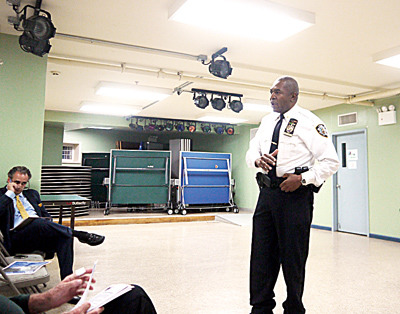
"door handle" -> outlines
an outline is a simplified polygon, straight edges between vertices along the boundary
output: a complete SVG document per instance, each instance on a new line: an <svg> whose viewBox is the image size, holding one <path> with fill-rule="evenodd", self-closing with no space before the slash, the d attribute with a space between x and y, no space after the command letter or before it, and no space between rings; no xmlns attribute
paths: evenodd
<svg viewBox="0 0 400 314"><path fill-rule="evenodd" d="M342 185L338 184L337 183L336 188L340 189L342 187L340 186Z"/></svg>

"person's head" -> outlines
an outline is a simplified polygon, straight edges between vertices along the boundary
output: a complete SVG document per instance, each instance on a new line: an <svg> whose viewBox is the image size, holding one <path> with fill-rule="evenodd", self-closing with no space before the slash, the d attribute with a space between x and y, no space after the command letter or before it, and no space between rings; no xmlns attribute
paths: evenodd
<svg viewBox="0 0 400 314"><path fill-rule="evenodd" d="M298 98L299 93L299 89L297 81L293 78L288 76L284 76L277 79L273 84L270 90L271 95L270 96L270 100L271 106L274 112L284 113L291 109L296 103Z"/></svg>
<svg viewBox="0 0 400 314"><path fill-rule="evenodd" d="M20 194L28 183L31 178L31 173L29 169L23 166L16 166L11 169L8 173L8 183L13 182L15 185L16 194Z"/></svg>

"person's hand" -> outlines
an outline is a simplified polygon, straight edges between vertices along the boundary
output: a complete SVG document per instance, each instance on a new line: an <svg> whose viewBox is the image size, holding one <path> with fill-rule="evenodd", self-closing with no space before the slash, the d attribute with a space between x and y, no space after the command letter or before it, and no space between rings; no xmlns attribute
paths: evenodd
<svg viewBox="0 0 400 314"><path fill-rule="evenodd" d="M8 182L7 185L7 190L9 190L15 193L16 193L16 183L12 182L10 179L6 182Z"/></svg>
<svg viewBox="0 0 400 314"><path fill-rule="evenodd" d="M301 175L291 174L285 173L282 178L286 178L280 185L281 190L285 192L292 192L296 190L302 185L301 183L301 179L302 179Z"/></svg>
<svg viewBox="0 0 400 314"><path fill-rule="evenodd" d="M28 305L30 313L40 313L60 306L72 299L75 296L82 294L86 288L89 279L92 272L92 268L87 268L80 275L72 274L66 277L66 278L53 288L43 293L33 294L29 297ZM90 303L84 303L83 305L71 312L72 314L85 313L90 307ZM89 312L93 314L101 313L102 309L95 309L97 310ZM92 283L96 282L92 277ZM94 290L91 285L89 289ZM76 312L79 308L81 310Z"/></svg>
<svg viewBox="0 0 400 314"><path fill-rule="evenodd" d="M102 307L96 309L92 311L88 312L87 311L90 307L90 303L88 302L86 302L77 308L73 310L66 312L63 313L66 314L98 314L102 312L103 312L104 308Z"/></svg>
<svg viewBox="0 0 400 314"><path fill-rule="evenodd" d="M263 155L255 161L255 163L256 167L260 168L267 172L268 173L272 168L272 166L275 166L276 161L276 157L278 153L278 149L275 150L275 151L270 154L265 154Z"/></svg>
<svg viewBox="0 0 400 314"><path fill-rule="evenodd" d="M78 276L76 274L72 274L68 276L55 287L46 292L49 294L49 299L51 302L51 308L57 307L67 302L75 296L80 295L83 293L87 286L88 281L92 272L92 268L87 268L82 275ZM93 277L92 279L92 283L96 283ZM93 290L92 286L88 289Z"/></svg>

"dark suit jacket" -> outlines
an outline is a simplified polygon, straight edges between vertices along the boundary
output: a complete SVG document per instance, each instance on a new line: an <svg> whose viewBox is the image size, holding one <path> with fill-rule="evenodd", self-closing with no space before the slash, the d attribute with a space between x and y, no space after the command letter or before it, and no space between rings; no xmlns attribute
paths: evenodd
<svg viewBox="0 0 400 314"><path fill-rule="evenodd" d="M4 237L4 244L7 250L11 251L10 229L14 227L14 219L15 211L12 199L5 195L7 191L6 187L0 189L0 229ZM40 199L40 194L35 190L33 189L23 190L23 194L29 202L33 207L39 217L52 217L46 210Z"/></svg>

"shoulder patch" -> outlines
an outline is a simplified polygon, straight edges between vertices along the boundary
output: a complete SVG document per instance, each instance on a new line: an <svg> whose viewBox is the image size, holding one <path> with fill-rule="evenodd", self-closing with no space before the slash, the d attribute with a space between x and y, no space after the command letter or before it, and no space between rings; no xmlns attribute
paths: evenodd
<svg viewBox="0 0 400 314"><path fill-rule="evenodd" d="M324 137L328 137L328 132L324 124L320 124L316 126L316 129L318 133L319 134Z"/></svg>

